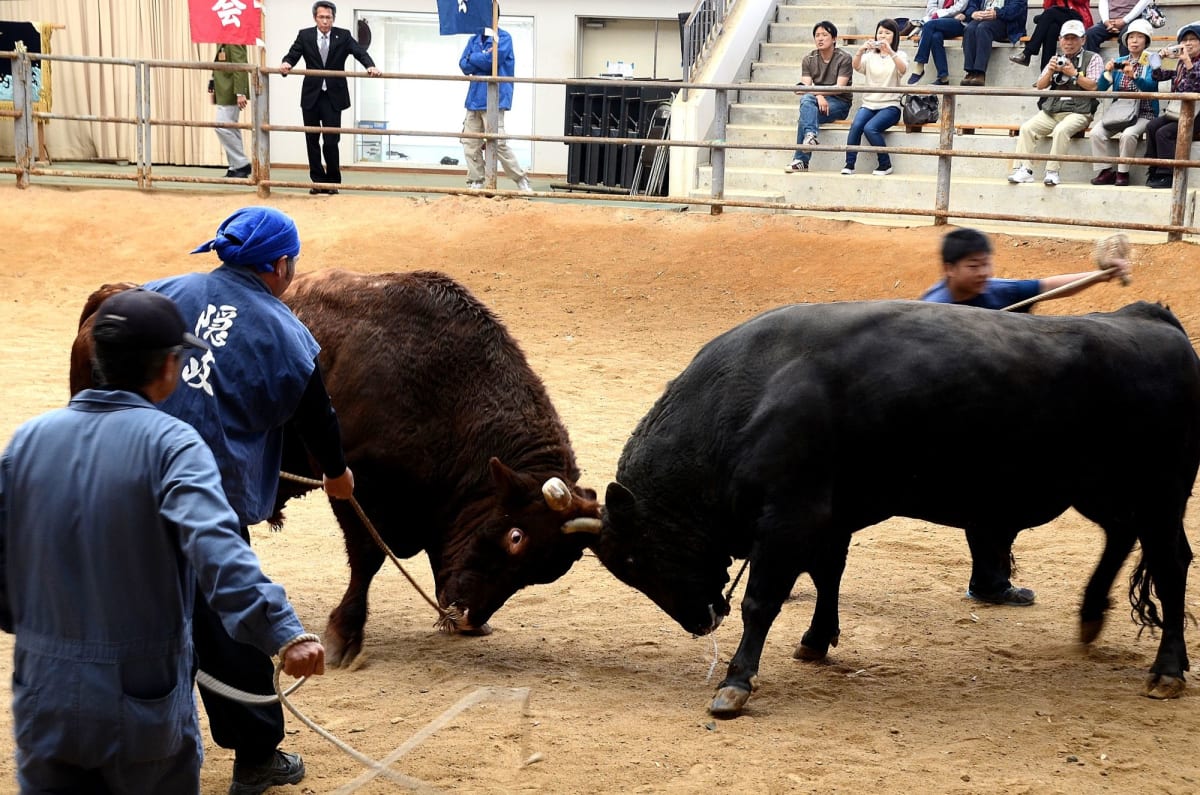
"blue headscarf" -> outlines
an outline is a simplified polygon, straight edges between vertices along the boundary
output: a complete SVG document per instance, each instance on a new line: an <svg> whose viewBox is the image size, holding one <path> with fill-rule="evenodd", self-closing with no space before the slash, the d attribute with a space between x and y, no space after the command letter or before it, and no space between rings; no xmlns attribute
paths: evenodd
<svg viewBox="0 0 1200 795"><path fill-rule="evenodd" d="M300 242L296 226L290 217L273 208L256 206L239 209L219 226L215 237L193 250L192 254L215 251L223 263L236 266L246 266L263 273L270 272L275 261L282 256L297 256L300 252Z"/></svg>

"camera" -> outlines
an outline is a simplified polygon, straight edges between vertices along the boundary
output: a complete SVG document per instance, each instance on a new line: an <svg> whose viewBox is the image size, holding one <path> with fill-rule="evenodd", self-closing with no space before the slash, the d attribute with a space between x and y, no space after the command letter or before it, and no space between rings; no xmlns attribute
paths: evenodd
<svg viewBox="0 0 1200 795"><path fill-rule="evenodd" d="M1173 44L1165 48L1168 55L1168 57L1178 58L1182 53L1184 47L1180 44Z"/></svg>
<svg viewBox="0 0 1200 795"><path fill-rule="evenodd" d="M865 43L869 48L877 51L881 49L881 42L877 40L870 40Z"/></svg>
<svg viewBox="0 0 1200 795"><path fill-rule="evenodd" d="M1064 67L1070 63L1070 59L1064 56L1059 55L1054 57L1053 62L1056 66L1060 67Z"/></svg>

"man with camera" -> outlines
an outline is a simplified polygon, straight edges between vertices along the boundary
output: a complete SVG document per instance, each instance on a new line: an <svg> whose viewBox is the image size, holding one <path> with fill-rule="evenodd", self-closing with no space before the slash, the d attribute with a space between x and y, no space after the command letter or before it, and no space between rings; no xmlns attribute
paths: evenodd
<svg viewBox="0 0 1200 795"><path fill-rule="evenodd" d="M1098 105L1098 99L1084 96L1070 96L1065 92L1096 91L1104 68L1103 58L1095 52L1083 49L1085 31L1081 21L1071 20L1062 25L1059 40L1061 54L1051 59L1034 84L1037 89L1064 93L1060 95L1042 97L1038 102L1039 112L1021 125L1015 154L1034 152L1038 139L1047 137L1051 139L1050 155L1061 155L1067 152L1071 138L1087 128ZM1007 179L1011 184L1030 183L1034 181L1031 161L1027 159L1014 160L1014 170ZM1059 162L1050 159L1047 163L1043 183L1051 187L1059 184Z"/></svg>

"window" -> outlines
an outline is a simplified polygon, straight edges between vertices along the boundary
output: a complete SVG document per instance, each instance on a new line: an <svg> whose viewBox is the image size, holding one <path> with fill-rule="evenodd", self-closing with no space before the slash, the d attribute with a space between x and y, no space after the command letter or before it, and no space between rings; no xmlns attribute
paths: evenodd
<svg viewBox="0 0 1200 795"><path fill-rule="evenodd" d="M356 80L355 112L360 126L385 126L392 129L451 132L462 129L467 82L392 80ZM392 73L462 75L458 63L468 36L440 36L437 13L360 11L355 21L365 21L371 32L370 53L381 70ZM457 138L425 136L356 136L355 160L421 166L438 165L444 156L463 162L462 147ZM516 56L515 73L517 77L533 76L533 17L501 16L501 28L511 35ZM505 114L505 127L508 134L531 135L534 116L532 85L514 84L513 108ZM510 140L510 146L525 168L533 168L531 141Z"/></svg>

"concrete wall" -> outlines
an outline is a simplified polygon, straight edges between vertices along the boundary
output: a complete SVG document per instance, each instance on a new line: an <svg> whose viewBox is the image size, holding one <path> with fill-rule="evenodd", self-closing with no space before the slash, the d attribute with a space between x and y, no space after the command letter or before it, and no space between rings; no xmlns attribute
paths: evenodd
<svg viewBox="0 0 1200 795"><path fill-rule="evenodd" d="M501 7L503 15L534 16L535 52L517 54L518 58L533 58L535 77L576 78L580 17L647 19L676 19L679 12L690 10L691 0L589 0L567 3L556 0L503 0ZM278 65L300 27L312 27L311 0L272 0L266 18L266 65ZM565 90L562 86L537 86L534 90L534 135L563 135ZM299 106L300 80L272 77L270 113L273 124L302 125ZM437 9L432 0L373 0L360 5L339 1L336 26L351 28L357 11L385 12L396 11L431 13ZM539 143L534 145L532 171L541 174L566 174L567 146L561 143ZM276 163L303 164L307 162L303 134L273 134L271 144L271 160ZM353 136L342 136L342 163L353 163ZM413 116L406 125L406 129L422 129L419 109L414 109ZM447 84L448 89L465 95L465 84ZM343 115L343 124L350 124L354 117L353 108ZM429 73L448 71L440 65L429 69ZM449 66L457 73L457 63ZM355 97L352 85L352 103Z"/></svg>

